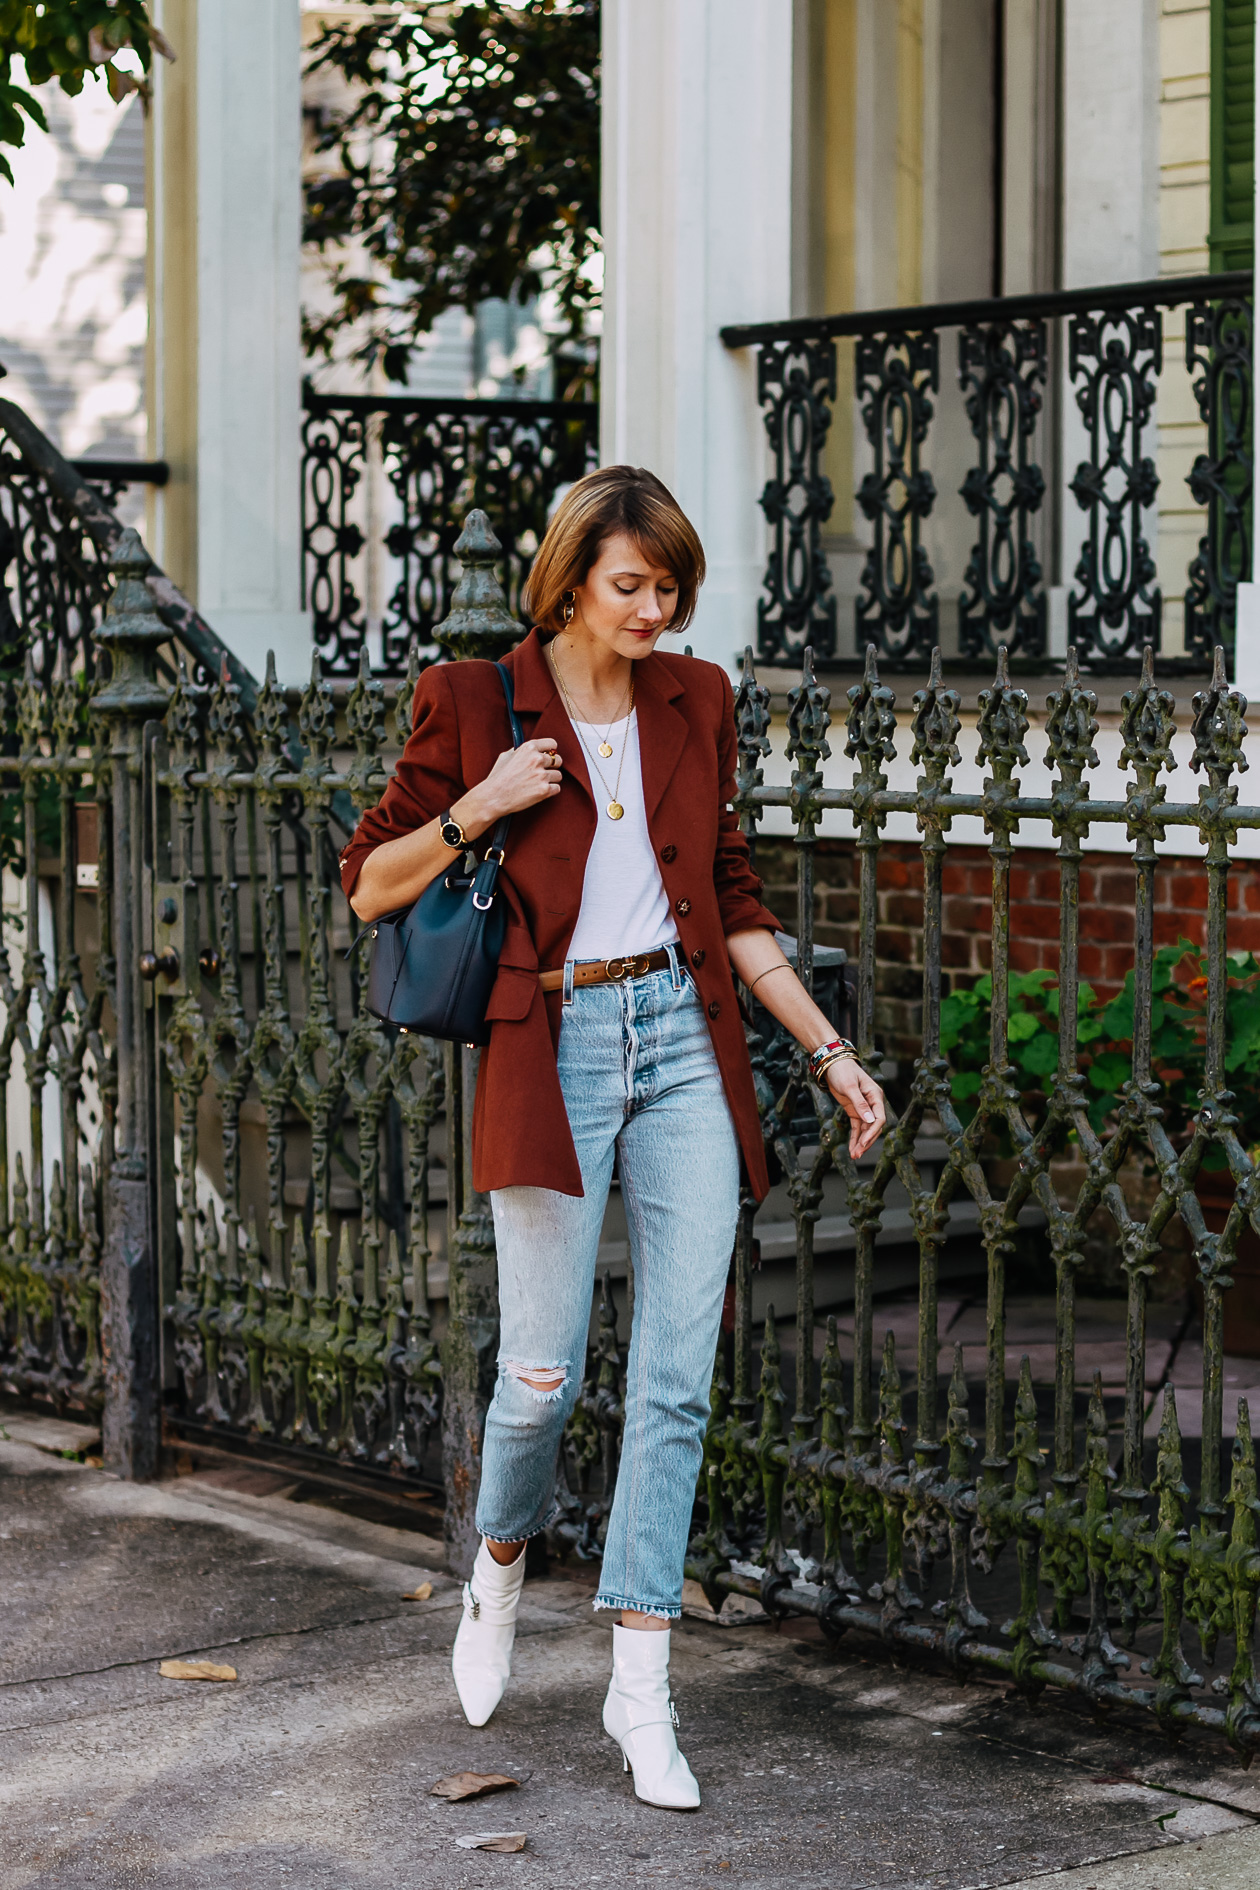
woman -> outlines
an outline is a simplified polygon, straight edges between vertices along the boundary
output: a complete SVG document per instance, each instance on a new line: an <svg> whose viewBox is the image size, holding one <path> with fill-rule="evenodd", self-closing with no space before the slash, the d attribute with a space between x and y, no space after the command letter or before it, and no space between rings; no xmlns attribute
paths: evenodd
<svg viewBox="0 0 1260 1890"><path fill-rule="evenodd" d="M558 1449L581 1380L600 1232L616 1155L636 1284L621 1461L595 1606L619 1611L603 1726L620 1745L640 1799L682 1809L699 1805L699 1787L677 1747L668 1685L669 1623L680 1616L683 1567L743 1168L758 1200L769 1183L734 973L800 1042L850 1120L850 1152L860 1156L884 1127L883 1097L794 975L779 946L733 810L736 745L731 684L722 668L656 647L691 621L705 568L699 538L667 490L650 472L613 465L582 478L559 504L532 569L528 598L535 628L506 660L525 741L511 750L500 680L488 662L431 667L417 686L411 737L380 805L365 815L342 859L342 884L363 921L407 905L505 813L513 816L500 883L508 906L508 930L487 1014L494 1027L479 1070L473 1132L474 1186L490 1192L498 1255L502 1337L497 1384L486 1425L477 1524L482 1536L453 1653L454 1682L469 1723L485 1724L507 1685L526 1541L549 1523Z"/></svg>

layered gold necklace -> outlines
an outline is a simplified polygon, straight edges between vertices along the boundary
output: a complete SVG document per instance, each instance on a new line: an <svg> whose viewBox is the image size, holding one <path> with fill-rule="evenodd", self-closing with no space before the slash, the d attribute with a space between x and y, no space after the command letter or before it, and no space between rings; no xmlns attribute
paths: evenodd
<svg viewBox="0 0 1260 1890"><path fill-rule="evenodd" d="M629 742L630 722L634 708L634 677L631 669L628 687L628 708L624 720L625 730L615 783L611 788L582 732L583 726L562 675L553 646L552 665L572 723L593 770L608 796L606 811L611 820L621 820L625 811L619 799L620 783ZM596 751L601 758L608 759L615 753L609 738L613 726L621 718L616 715L609 722ZM591 722L590 727L597 729L597 725Z"/></svg>

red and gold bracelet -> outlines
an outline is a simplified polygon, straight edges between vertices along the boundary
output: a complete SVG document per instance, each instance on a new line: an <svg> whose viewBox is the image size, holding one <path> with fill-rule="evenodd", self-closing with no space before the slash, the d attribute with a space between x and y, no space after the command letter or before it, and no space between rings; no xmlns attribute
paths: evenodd
<svg viewBox="0 0 1260 1890"><path fill-rule="evenodd" d="M815 1082L821 1082L827 1068L834 1062L845 1059L856 1059L859 1055L856 1047L849 1039L837 1038L821 1045L810 1054L808 1061L809 1073Z"/></svg>

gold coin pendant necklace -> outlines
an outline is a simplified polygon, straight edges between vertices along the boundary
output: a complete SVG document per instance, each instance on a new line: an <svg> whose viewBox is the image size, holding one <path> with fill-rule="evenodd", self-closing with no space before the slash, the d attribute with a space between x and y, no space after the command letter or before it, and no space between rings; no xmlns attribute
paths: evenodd
<svg viewBox="0 0 1260 1890"><path fill-rule="evenodd" d="M612 820L620 820L624 814L624 808L619 799L620 782L629 743L630 722L634 709L634 682L632 669L629 684L629 706L625 721L625 732L615 785L611 789L582 733L582 726L553 652L552 663L570 718L584 751L609 798L605 811ZM610 722L603 740L598 746L598 754L606 759L615 752L607 739L614 722Z"/></svg>

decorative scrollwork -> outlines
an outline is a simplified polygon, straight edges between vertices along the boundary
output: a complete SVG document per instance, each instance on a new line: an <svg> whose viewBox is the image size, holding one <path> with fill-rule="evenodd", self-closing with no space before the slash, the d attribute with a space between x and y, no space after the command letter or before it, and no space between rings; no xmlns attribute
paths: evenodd
<svg viewBox="0 0 1260 1890"><path fill-rule="evenodd" d="M1079 465L1069 488L1090 521L1067 601L1069 639L1084 661L1097 663L1132 657L1146 642L1159 649L1162 603L1142 515L1154 504L1159 482L1154 459L1143 452L1143 434L1151 416L1162 359L1162 315L1157 308L1072 315L1069 321L1069 377L1077 386L1076 399L1090 437L1090 457Z"/></svg>
<svg viewBox="0 0 1260 1890"><path fill-rule="evenodd" d="M81 521L0 426L0 675L19 676L28 650L38 677L48 680L60 661L63 671L93 669L92 632L102 618L110 589L109 562Z"/></svg>
<svg viewBox="0 0 1260 1890"><path fill-rule="evenodd" d="M1188 372L1202 371L1193 386L1200 413L1208 429L1208 451L1198 456L1186 480L1196 503L1206 507L1208 529L1189 568L1189 582L1185 594L1185 646L1188 652L1206 656L1216 642L1232 647L1236 626L1237 585L1251 575L1253 309L1250 300L1229 296L1213 303L1197 303L1186 311L1185 355Z"/></svg>
<svg viewBox="0 0 1260 1890"><path fill-rule="evenodd" d="M869 644L890 657L926 654L938 640L938 603L931 564L921 540L922 523L932 511L937 491L931 474L922 464L922 450L935 408L930 396L939 390L939 334L934 330L860 337L855 348L855 386L875 463L858 488L858 504L875 531L863 571L862 592L854 604L857 650Z"/></svg>
<svg viewBox="0 0 1260 1890"><path fill-rule="evenodd" d="M367 540L352 513L353 499L365 475L369 420L360 412L343 410L329 403L313 404L308 392L302 427L303 571L303 606L311 611L316 645L337 657L357 649L366 639L365 605L355 585L354 568Z"/></svg>
<svg viewBox="0 0 1260 1890"><path fill-rule="evenodd" d="M1000 642L1012 652L1040 655L1045 651L1046 605L1042 568L1029 534L1029 522L1041 505L1046 486L1041 469L1030 457L1032 439L1041 410L1047 369L1046 324L1041 318L1026 321L966 326L959 333L959 377L980 459L959 489L970 513L978 522L978 538L970 557L959 602L960 650L967 655L995 654Z"/></svg>
<svg viewBox="0 0 1260 1890"><path fill-rule="evenodd" d="M772 531L762 598L758 602L758 654L764 659L798 658L807 645L823 660L836 654L836 609L831 577L821 543L820 527L832 513L833 495L829 479L821 472L821 460L836 392L836 358L834 342L819 340L805 343L775 342L760 348L758 362L758 397L774 462L774 471L759 501Z"/></svg>
<svg viewBox="0 0 1260 1890"><path fill-rule="evenodd" d="M447 614L460 566L453 550L467 512L476 506L486 510L502 548L505 586L513 614L519 612L524 581L558 494L597 463L598 409L594 404L322 395L308 388L305 395L303 481L303 538L306 601L313 614L315 640L331 676L356 675L369 627L363 568L370 514L365 497L375 476L384 481L392 514L380 538L389 559L388 594L381 609L379 671L393 676L404 670L413 646L436 658L432 630Z"/></svg>

